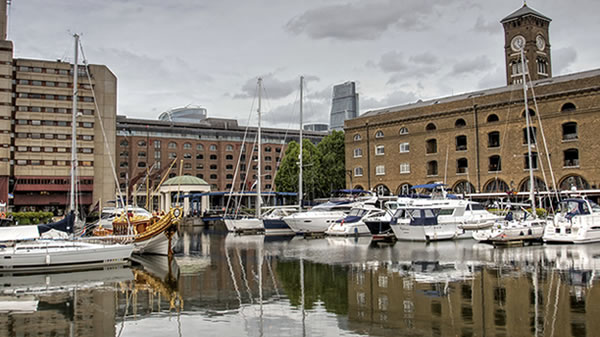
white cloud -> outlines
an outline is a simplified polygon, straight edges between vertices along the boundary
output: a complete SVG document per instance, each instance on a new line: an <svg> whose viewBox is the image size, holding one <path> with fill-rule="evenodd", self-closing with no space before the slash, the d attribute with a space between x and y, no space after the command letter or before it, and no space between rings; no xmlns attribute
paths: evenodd
<svg viewBox="0 0 600 337"><path fill-rule="evenodd" d="M566 74L571 72L570 68L574 64L577 59L577 51L571 47L561 48L553 51L552 66L553 75L559 75Z"/></svg>

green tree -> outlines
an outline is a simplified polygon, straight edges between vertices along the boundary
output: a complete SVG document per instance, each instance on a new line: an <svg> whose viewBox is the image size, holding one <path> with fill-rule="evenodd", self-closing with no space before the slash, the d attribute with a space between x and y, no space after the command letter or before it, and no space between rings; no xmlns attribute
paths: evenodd
<svg viewBox="0 0 600 337"><path fill-rule="evenodd" d="M280 165L279 165L275 179L276 189L279 192L298 192L299 166L299 144L294 141L289 143ZM305 195L305 199L313 199L316 194L315 190L319 183L319 179L317 169L318 165L315 164L315 160L318 156L318 152L317 147L309 140L303 139L303 191Z"/></svg>
<svg viewBox="0 0 600 337"><path fill-rule="evenodd" d="M337 131L333 130L331 134L323 138L317 146L318 152L317 150L318 156L316 160L318 164L319 188L318 186L319 197L328 197L332 190L341 189L345 187L345 154L344 133L341 131Z"/></svg>

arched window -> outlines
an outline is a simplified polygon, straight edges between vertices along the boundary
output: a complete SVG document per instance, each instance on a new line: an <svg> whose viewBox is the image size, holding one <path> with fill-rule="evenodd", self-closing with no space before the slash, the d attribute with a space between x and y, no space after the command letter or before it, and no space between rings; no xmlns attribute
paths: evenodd
<svg viewBox="0 0 600 337"><path fill-rule="evenodd" d="M183 144L183 149L191 149L192 145L191 147L191 143L187 143L187 142Z"/></svg>
<svg viewBox="0 0 600 337"><path fill-rule="evenodd" d="M579 167L579 158L578 149L572 148L573 149L568 149L563 152L564 156L564 166L565 168L572 167Z"/></svg>
<svg viewBox="0 0 600 337"><path fill-rule="evenodd" d="M490 123L497 122L499 121L499 117L495 114L490 114L487 118L487 122Z"/></svg>
<svg viewBox="0 0 600 337"><path fill-rule="evenodd" d="M357 148L353 150L354 154L354 158L362 157L362 150L361 148Z"/></svg>
<svg viewBox="0 0 600 337"><path fill-rule="evenodd" d="M354 176L362 176L363 174L363 168L361 167L355 167L354 170Z"/></svg>
<svg viewBox="0 0 600 337"><path fill-rule="evenodd" d="M426 130L427 131L433 131L437 129L435 124L433 123L429 123L428 125L427 123Z"/></svg>
<svg viewBox="0 0 600 337"><path fill-rule="evenodd" d="M218 168L216 164L212 164L211 166L210 164L210 170L217 170L217 168Z"/></svg>
<svg viewBox="0 0 600 337"><path fill-rule="evenodd" d="M266 165L265 167L265 171L271 171L272 170L272 166L270 165Z"/></svg>
<svg viewBox="0 0 600 337"><path fill-rule="evenodd" d="M402 127L401 129L400 127L399 134L401 135L405 135L409 133L409 132L407 127Z"/></svg>
<svg viewBox="0 0 600 337"><path fill-rule="evenodd" d="M576 110L576 106L572 103L570 102L566 102L568 103L563 104L561 108L561 112L571 112Z"/></svg>
<svg viewBox="0 0 600 337"><path fill-rule="evenodd" d="M454 193L459 194L466 193L468 194L476 192L475 187L469 182L465 180L463 180L458 182L453 186L452 191Z"/></svg>
<svg viewBox="0 0 600 337"><path fill-rule="evenodd" d="M229 180L233 179L233 174L227 174L226 177L227 180Z"/></svg>
<svg viewBox="0 0 600 337"><path fill-rule="evenodd" d="M455 123L455 127L459 128L461 127L465 127L466 125L466 121L464 119L460 118L458 119L457 119Z"/></svg>
<svg viewBox="0 0 600 337"><path fill-rule="evenodd" d="M196 157L197 160L201 160L205 158L204 157L203 154L197 154Z"/></svg>
<svg viewBox="0 0 600 337"><path fill-rule="evenodd" d="M437 161L433 160L435 161L429 161L427 164L427 175L429 176L433 176L438 175L438 166Z"/></svg>
<svg viewBox="0 0 600 337"><path fill-rule="evenodd" d="M218 178L217 174L211 174L210 177L210 179L216 180Z"/></svg>
<svg viewBox="0 0 600 337"><path fill-rule="evenodd" d="M183 157L185 158L183 159L191 159L192 157L193 156L189 153L185 153Z"/></svg>
<svg viewBox="0 0 600 337"><path fill-rule="evenodd" d="M563 140L566 141L574 140L578 139L577 124L576 122L567 122L562 125L562 132Z"/></svg>
<svg viewBox="0 0 600 337"><path fill-rule="evenodd" d="M211 151L215 151L217 150L217 146L216 144L212 144L209 146L209 150Z"/></svg>
<svg viewBox="0 0 600 337"><path fill-rule="evenodd" d="M456 151L466 151L467 149L467 136L464 135L460 135L456 137Z"/></svg>
<svg viewBox="0 0 600 337"><path fill-rule="evenodd" d="M491 172L496 172L501 171L501 157L497 155L494 155L489 157L489 164L488 171Z"/></svg>
<svg viewBox="0 0 600 337"><path fill-rule="evenodd" d="M570 175L563 178L559 185L560 190L571 190L574 188L578 190L581 190L590 189L590 185L582 176L578 175Z"/></svg>
<svg viewBox="0 0 600 337"><path fill-rule="evenodd" d="M129 144L127 140L123 140L120 142L120 146L123 147L127 147Z"/></svg>
<svg viewBox="0 0 600 337"><path fill-rule="evenodd" d="M530 132L529 135L531 143L532 144L536 144L536 127L530 126L532 127L529 127ZM523 128L523 144L527 144L528 140L527 133L527 128Z"/></svg>
<svg viewBox="0 0 600 337"><path fill-rule="evenodd" d="M213 154L211 155L210 156L210 160L217 160L217 155Z"/></svg>
<svg viewBox="0 0 600 337"><path fill-rule="evenodd" d="M203 144L197 144L197 151L203 151L204 149L204 148Z"/></svg>
<svg viewBox="0 0 600 337"><path fill-rule="evenodd" d="M507 183L500 179L495 179L490 181L485 185L484 190L485 193L491 193L508 192L510 189Z"/></svg>
<svg viewBox="0 0 600 337"><path fill-rule="evenodd" d="M426 153L429 154L437 153L437 140L435 139L430 139L426 141Z"/></svg>
<svg viewBox="0 0 600 337"><path fill-rule="evenodd" d="M268 174L266 175L265 176L265 180L272 180L272 176Z"/></svg>
<svg viewBox="0 0 600 337"><path fill-rule="evenodd" d="M168 147L170 149L176 149L177 147L177 143L175 142L169 142Z"/></svg>
<svg viewBox="0 0 600 337"><path fill-rule="evenodd" d="M494 131L489 133L488 134L488 148L495 148L500 147L500 134L498 131Z"/></svg>
<svg viewBox="0 0 600 337"><path fill-rule="evenodd" d="M197 176L195 177L202 179L204 178L203 174L199 173L195 175Z"/></svg>
<svg viewBox="0 0 600 337"><path fill-rule="evenodd" d="M225 159L228 160L233 160L233 155L229 154L227 154Z"/></svg>
<svg viewBox="0 0 600 337"><path fill-rule="evenodd" d="M457 174L464 174L468 172L468 162L467 158L459 158L457 161Z"/></svg>
<svg viewBox="0 0 600 337"><path fill-rule="evenodd" d="M226 170L233 170L233 165L229 164L227 165L226 166Z"/></svg>
<svg viewBox="0 0 600 337"><path fill-rule="evenodd" d="M400 185L398 189L398 194L401 195L408 195L410 194L410 190L412 186L412 185L408 183L403 183L405 184Z"/></svg>
<svg viewBox="0 0 600 337"><path fill-rule="evenodd" d="M265 148L265 152L271 152L272 150L273 149L269 146L268 146L266 147Z"/></svg>
<svg viewBox="0 0 600 337"><path fill-rule="evenodd" d="M201 163L199 163L196 165L196 169L199 170L200 170L204 169L204 165Z"/></svg>
<svg viewBox="0 0 600 337"><path fill-rule="evenodd" d="M192 169L192 164L190 163L184 163L184 169Z"/></svg>
<svg viewBox="0 0 600 337"><path fill-rule="evenodd" d="M535 191L543 191L547 190L546 184L545 184L543 180L537 177L534 177L534 187ZM530 178L525 178L520 185L519 190L521 192L526 192L530 191Z"/></svg>
<svg viewBox="0 0 600 337"><path fill-rule="evenodd" d="M390 195L390 191L388 187L386 185L382 184L375 186L375 190L378 196L385 196Z"/></svg>
<svg viewBox="0 0 600 337"><path fill-rule="evenodd" d="M375 137L376 138L383 138L384 136L384 135L383 131L380 130L376 132Z"/></svg>
<svg viewBox="0 0 600 337"><path fill-rule="evenodd" d="M528 111L529 111L529 115L530 117L534 117L535 116L535 112L534 110L530 108ZM525 117L525 111L523 111L522 116L524 119Z"/></svg>
<svg viewBox="0 0 600 337"><path fill-rule="evenodd" d="M145 142L147 141L141 140L137 142L137 145L140 147L145 147L147 143Z"/></svg>
<svg viewBox="0 0 600 337"><path fill-rule="evenodd" d="M144 168L146 167L146 163L144 162L138 162L137 165L138 168Z"/></svg>
<svg viewBox="0 0 600 337"><path fill-rule="evenodd" d="M360 134L355 134L353 138L354 141L360 141L362 138Z"/></svg>
<svg viewBox="0 0 600 337"><path fill-rule="evenodd" d="M227 145L226 146L226 151L233 151L233 145L229 144Z"/></svg>

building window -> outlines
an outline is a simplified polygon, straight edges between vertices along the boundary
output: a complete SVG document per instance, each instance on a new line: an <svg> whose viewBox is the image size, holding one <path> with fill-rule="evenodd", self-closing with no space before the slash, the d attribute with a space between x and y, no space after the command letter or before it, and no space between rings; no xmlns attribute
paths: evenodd
<svg viewBox="0 0 600 337"><path fill-rule="evenodd" d="M161 157L161 152L159 151L155 151L154 154L154 158L156 159L160 159Z"/></svg>
<svg viewBox="0 0 600 337"><path fill-rule="evenodd" d="M427 131L433 131L437 129L435 124L433 123L429 123L428 125L427 123L426 130Z"/></svg>
<svg viewBox="0 0 600 337"><path fill-rule="evenodd" d="M536 127L529 127L529 136L531 143L532 144L536 144ZM528 142L528 135L527 128L523 128L523 144L527 144Z"/></svg>
<svg viewBox="0 0 600 337"><path fill-rule="evenodd" d="M197 170L201 170L204 169L204 165L201 163L197 163L196 168Z"/></svg>
<svg viewBox="0 0 600 337"><path fill-rule="evenodd" d="M459 135L461 136L457 136L455 140L456 142L456 151L466 151L467 149L467 136L463 135Z"/></svg>
<svg viewBox="0 0 600 337"><path fill-rule="evenodd" d="M169 155L169 159L173 159L177 158L177 153L173 152L170 152Z"/></svg>
<svg viewBox="0 0 600 337"><path fill-rule="evenodd" d="M407 135L409 132L407 127L402 127L401 129L400 127L399 134L402 135Z"/></svg>
<svg viewBox="0 0 600 337"><path fill-rule="evenodd" d="M264 148L265 152L271 152L272 150L273 149L269 146L268 146Z"/></svg>
<svg viewBox="0 0 600 337"><path fill-rule="evenodd" d="M192 147L190 143L184 143L183 145L183 149L191 149L191 147Z"/></svg>
<svg viewBox="0 0 600 337"><path fill-rule="evenodd" d="M169 142L168 147L170 149L177 149L177 143L175 142Z"/></svg>
<svg viewBox="0 0 600 337"><path fill-rule="evenodd" d="M466 125L466 121L464 119L460 118L461 119L457 119L455 123L455 127L458 128L465 127Z"/></svg>
<svg viewBox="0 0 600 337"><path fill-rule="evenodd" d="M384 145L379 145L377 146L376 146L375 150L375 154L378 155L384 155Z"/></svg>
<svg viewBox="0 0 600 337"><path fill-rule="evenodd" d="M202 151L204 150L204 146L201 144L197 144L197 151Z"/></svg>
<svg viewBox="0 0 600 337"><path fill-rule="evenodd" d="M496 131L494 131L489 133L488 134L488 148L495 148L500 147L500 133Z"/></svg>
<svg viewBox="0 0 600 337"><path fill-rule="evenodd" d="M217 170L218 168L219 167L215 164L213 164L209 166L210 170Z"/></svg>
<svg viewBox="0 0 600 337"><path fill-rule="evenodd" d="M428 154L432 154L437 153L437 143L436 139L430 139L426 141L426 153Z"/></svg>
<svg viewBox="0 0 600 337"><path fill-rule="evenodd" d="M383 138L384 136L384 135L383 131L380 130L376 132L375 137L376 138Z"/></svg>
<svg viewBox="0 0 600 337"><path fill-rule="evenodd" d="M354 158L357 158L362 157L362 150L361 148L357 148L355 149L354 150Z"/></svg>
<svg viewBox="0 0 600 337"><path fill-rule="evenodd" d="M270 156L266 156L264 160L267 161L272 161L272 157Z"/></svg>
<svg viewBox="0 0 600 337"><path fill-rule="evenodd" d="M355 134L353 138L354 141L360 141L362 138L360 134Z"/></svg>
<svg viewBox="0 0 600 337"><path fill-rule="evenodd" d="M144 168L146 167L146 163L144 162L138 162L137 165L138 168Z"/></svg>
<svg viewBox="0 0 600 337"><path fill-rule="evenodd" d="M265 174L265 180L272 180L272 175L267 174L266 176Z"/></svg>
<svg viewBox="0 0 600 337"><path fill-rule="evenodd" d="M355 167L354 170L354 176L363 176L363 168L361 167Z"/></svg>
<svg viewBox="0 0 600 337"><path fill-rule="evenodd" d="M540 74L547 75L548 73L548 67L547 63L544 59L538 58L537 61L537 72Z"/></svg>
<svg viewBox="0 0 600 337"><path fill-rule="evenodd" d="M210 160L217 160L217 155L213 154L211 155L210 156Z"/></svg>
<svg viewBox="0 0 600 337"><path fill-rule="evenodd" d="M203 154L197 154L196 157L197 160L203 160L204 158Z"/></svg>
<svg viewBox="0 0 600 337"><path fill-rule="evenodd" d="M532 167L533 169L537 169L538 167L538 156L537 152L531 152L532 160ZM522 156L524 156L524 167L525 169L529 169L529 160L528 153L526 153Z"/></svg>
<svg viewBox="0 0 600 337"><path fill-rule="evenodd" d="M146 152L141 151L137 153L138 157L139 158L146 158Z"/></svg>
<svg viewBox="0 0 600 337"><path fill-rule="evenodd" d="M192 164L190 163L184 163L184 169L188 170L192 169Z"/></svg>
<svg viewBox="0 0 600 337"><path fill-rule="evenodd" d="M127 147L129 145L127 140L123 140L120 142L120 146L123 147Z"/></svg>
<svg viewBox="0 0 600 337"><path fill-rule="evenodd" d="M529 111L529 115L530 117L534 117L535 116L535 112L534 110L530 108L528 111ZM526 111L523 111L522 116L524 118L526 117L525 112Z"/></svg>
<svg viewBox="0 0 600 337"><path fill-rule="evenodd" d="M497 122L499 121L499 117L495 114L490 114L487 118L487 122L490 123Z"/></svg>
<svg viewBox="0 0 600 337"><path fill-rule="evenodd" d="M227 174L226 177L227 180L232 180L233 178L233 174Z"/></svg>
<svg viewBox="0 0 600 337"><path fill-rule="evenodd" d="M227 165L226 166L226 170L233 170L233 165L229 164Z"/></svg>
<svg viewBox="0 0 600 337"><path fill-rule="evenodd" d="M468 160L465 158L461 158L457 160L457 174L463 174L467 173L468 169Z"/></svg>
<svg viewBox="0 0 600 337"><path fill-rule="evenodd" d="M226 151L233 151L233 145L229 144L227 145L226 146Z"/></svg>
<svg viewBox="0 0 600 337"><path fill-rule="evenodd" d="M281 148L277 147L279 148L275 148L276 153L281 153Z"/></svg>
<svg viewBox="0 0 600 337"><path fill-rule="evenodd" d="M576 110L576 106L572 103L570 102L563 104L561 108L561 112L571 112Z"/></svg>
<svg viewBox="0 0 600 337"><path fill-rule="evenodd" d="M562 129L563 141L577 140L578 138L577 127L577 123L575 122L567 122L562 125Z"/></svg>
<svg viewBox="0 0 600 337"><path fill-rule="evenodd" d="M402 153L408 153L410 151L409 142L403 142L405 143L400 143L399 148L399 152Z"/></svg>
<svg viewBox="0 0 600 337"><path fill-rule="evenodd" d="M385 175L385 166L383 165L380 165L376 166L376 175Z"/></svg>
<svg viewBox="0 0 600 337"><path fill-rule="evenodd" d="M268 165L265 166L265 171L272 171L272 166Z"/></svg>
<svg viewBox="0 0 600 337"><path fill-rule="evenodd" d="M437 161L433 160L435 161L429 161L427 164L427 175L430 176L434 176L438 175L438 165Z"/></svg>
<svg viewBox="0 0 600 337"><path fill-rule="evenodd" d="M568 149L563 152L564 154L564 167L579 167L579 158L578 149Z"/></svg>
<svg viewBox="0 0 600 337"><path fill-rule="evenodd" d="M229 154L227 155L226 155L225 159L228 160L233 160L233 155Z"/></svg>
<svg viewBox="0 0 600 337"><path fill-rule="evenodd" d="M410 164L408 163L401 163L400 166L400 173L402 174L406 174L410 173Z"/></svg>
<svg viewBox="0 0 600 337"><path fill-rule="evenodd" d="M217 145L215 144L211 144L209 148L210 151L216 151L217 149Z"/></svg>
<svg viewBox="0 0 600 337"><path fill-rule="evenodd" d="M161 141L159 140L154 140L153 142L155 150L156 149L160 149L161 145Z"/></svg>
<svg viewBox="0 0 600 337"><path fill-rule="evenodd" d="M210 179L214 180L218 179L218 178L217 174L211 174L210 177Z"/></svg>
<svg viewBox="0 0 600 337"><path fill-rule="evenodd" d="M495 155L490 157L489 158L489 164L488 171L491 172L497 172L501 171L501 157L497 155Z"/></svg>
<svg viewBox="0 0 600 337"><path fill-rule="evenodd" d="M184 159L191 159L192 157L193 156L189 153L185 153L183 156Z"/></svg>

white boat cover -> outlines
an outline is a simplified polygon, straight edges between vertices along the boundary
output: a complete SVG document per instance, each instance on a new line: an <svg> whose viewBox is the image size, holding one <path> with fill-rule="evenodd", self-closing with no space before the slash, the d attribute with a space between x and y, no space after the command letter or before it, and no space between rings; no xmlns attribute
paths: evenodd
<svg viewBox="0 0 600 337"><path fill-rule="evenodd" d="M24 225L20 226L0 227L0 241L14 241L35 239L39 238L40 234L37 225Z"/></svg>

